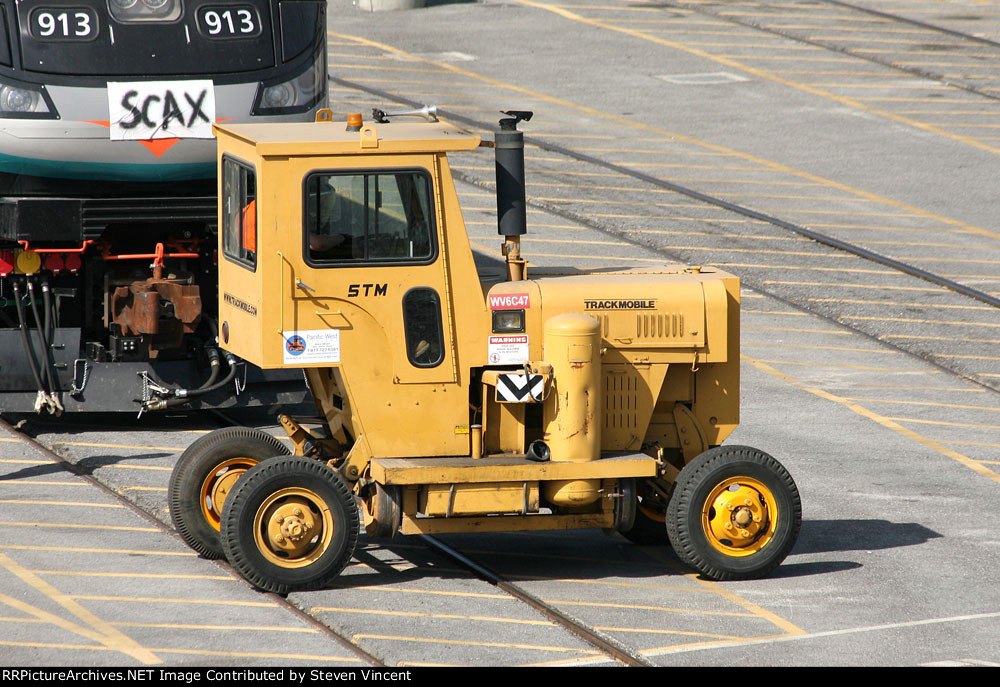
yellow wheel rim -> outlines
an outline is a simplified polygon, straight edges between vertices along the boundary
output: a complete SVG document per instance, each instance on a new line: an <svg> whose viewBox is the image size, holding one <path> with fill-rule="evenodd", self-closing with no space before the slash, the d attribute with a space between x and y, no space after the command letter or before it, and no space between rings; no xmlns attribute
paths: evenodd
<svg viewBox="0 0 1000 687"><path fill-rule="evenodd" d="M756 553L769 543L774 536L779 516L774 497L770 489L758 480L740 476L724 480L713 489L705 501L702 511L702 526L710 544L718 551L730 556L742 557Z"/></svg>
<svg viewBox="0 0 1000 687"><path fill-rule="evenodd" d="M240 457L227 460L219 464L206 478L201 485L200 500L204 517L215 530L219 531L221 527L221 514L226 499L230 491L243 473L259 462L248 458Z"/></svg>
<svg viewBox="0 0 1000 687"><path fill-rule="evenodd" d="M323 555L330 546L334 532L333 516L327 503L314 492L305 488L293 487L279 490L270 495L259 507L254 518L253 530L256 545L263 556L271 563L286 568L297 568L307 566Z"/></svg>

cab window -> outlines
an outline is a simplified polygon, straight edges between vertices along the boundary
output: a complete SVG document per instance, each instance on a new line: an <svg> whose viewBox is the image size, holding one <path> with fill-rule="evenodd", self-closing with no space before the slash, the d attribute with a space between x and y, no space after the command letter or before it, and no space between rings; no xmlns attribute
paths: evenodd
<svg viewBox="0 0 1000 687"><path fill-rule="evenodd" d="M305 256L308 263L319 267L363 263L389 264L393 263L424 264L432 262L436 253L429 175L422 171L395 171L391 172L331 173L313 173L306 178L304 204Z"/></svg>
<svg viewBox="0 0 1000 687"><path fill-rule="evenodd" d="M256 191L256 178L255 171L251 166L230 158L223 158L222 217L222 244L223 254L228 258L253 270L256 266L257 220Z"/></svg>

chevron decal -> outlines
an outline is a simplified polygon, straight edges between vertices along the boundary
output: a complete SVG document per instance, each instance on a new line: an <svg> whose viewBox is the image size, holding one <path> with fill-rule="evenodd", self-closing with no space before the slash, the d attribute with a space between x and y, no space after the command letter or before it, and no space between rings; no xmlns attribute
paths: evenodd
<svg viewBox="0 0 1000 687"><path fill-rule="evenodd" d="M497 402L516 403L540 402L543 400L545 375L529 375L512 373L510 374L500 374L497 379L496 392L496 398Z"/></svg>

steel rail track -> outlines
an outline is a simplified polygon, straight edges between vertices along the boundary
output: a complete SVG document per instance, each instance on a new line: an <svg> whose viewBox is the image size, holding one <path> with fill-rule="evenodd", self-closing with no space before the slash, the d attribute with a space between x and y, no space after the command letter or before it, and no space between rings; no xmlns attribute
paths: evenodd
<svg viewBox="0 0 1000 687"><path fill-rule="evenodd" d="M430 548L435 550L476 574L480 578L535 609L557 624L612 658L628 666L637 667L654 667L657 665L620 643L536 597L512 583L503 579L500 575L480 564L436 538L428 535L419 535L422 541Z"/></svg>
<svg viewBox="0 0 1000 687"><path fill-rule="evenodd" d="M790 31L767 26L750 19L717 14L698 6L679 3L664 2L656 4L657 8L685 10L794 41L890 68L909 75L938 82L992 100L1000 100L1000 94L992 93L963 82L954 80L932 71L898 64L888 59L856 52L849 46L840 46L828 41L819 41L802 36ZM851 10L857 11L916 26L920 28L987 45L994 48L1000 48L1000 42L990 40L955 30L949 29L901 16L861 7L837 0L820 0L821 2Z"/></svg>
<svg viewBox="0 0 1000 687"><path fill-rule="evenodd" d="M534 136L524 135L524 141L541 149L594 165L685 196L748 218L764 222L838 250L846 252L889 268L929 282L1000 309L1000 299L981 291L862 247L781 219L642 172L555 144L547 142ZM329 79L336 84L361 91L416 108L426 105L398 95L329 75ZM442 117L474 127L496 132L499 127L439 108L437 113Z"/></svg>
<svg viewBox="0 0 1000 687"><path fill-rule="evenodd" d="M141 518L178 541L184 543L179 534L171 527L150 513L107 486L79 466L56 453L33 438L22 432L0 417L0 429L11 435L58 464L64 469L113 498ZM368 664L378 668L387 667L382 661L339 634L316 618L306 613L278 594L261 592L270 600L300 619L314 629L330 638ZM242 579L238 573L223 560L215 560L214 563L238 579Z"/></svg>

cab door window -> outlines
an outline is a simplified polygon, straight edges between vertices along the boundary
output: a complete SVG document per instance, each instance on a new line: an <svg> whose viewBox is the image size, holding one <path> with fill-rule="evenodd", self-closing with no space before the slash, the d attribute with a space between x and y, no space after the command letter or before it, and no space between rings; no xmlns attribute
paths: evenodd
<svg viewBox="0 0 1000 687"><path fill-rule="evenodd" d="M257 220L256 193L256 178L255 171L251 166L230 158L223 158L222 217L222 244L223 254L228 258L254 271L256 266Z"/></svg>
<svg viewBox="0 0 1000 687"><path fill-rule="evenodd" d="M359 264L429 264L437 257L429 176L425 171L407 170L388 172L333 173L322 172L309 175L305 183L304 216L305 243L304 250L307 263L315 267L331 267Z"/></svg>
<svg viewBox="0 0 1000 687"><path fill-rule="evenodd" d="M415 287L406 292L402 301L407 356L411 364L417 367L434 367L440 364L444 357L443 338L440 297L434 289L426 287Z"/></svg>

